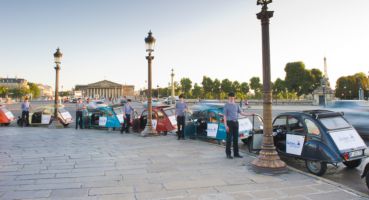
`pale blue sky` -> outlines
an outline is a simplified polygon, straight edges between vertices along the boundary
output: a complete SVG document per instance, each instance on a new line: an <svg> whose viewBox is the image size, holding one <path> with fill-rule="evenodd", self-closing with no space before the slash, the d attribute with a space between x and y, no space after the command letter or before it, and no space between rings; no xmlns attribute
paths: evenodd
<svg viewBox="0 0 369 200"><path fill-rule="evenodd" d="M195 82L200 83L204 75L214 78L247 81L253 76L262 76L261 65L261 26L255 15L260 9L255 0L64 0L0 0L0 77L23 77L30 81L44 83L54 86L53 54L58 46L64 55L61 67L61 84L68 90L76 84L85 84L107 79L115 82L135 85L137 90L144 87L147 79L147 65L144 39L150 29L157 40L153 64L153 85L167 86L170 79L170 69L174 67L177 81L183 77L189 77ZM369 0L274 0L269 7L275 12L270 24L272 79L279 77L284 78L284 67L287 62L304 61L308 68L320 68L323 72L323 57L327 56L329 76L332 84L340 76L369 71L368 49L369 45Z"/></svg>

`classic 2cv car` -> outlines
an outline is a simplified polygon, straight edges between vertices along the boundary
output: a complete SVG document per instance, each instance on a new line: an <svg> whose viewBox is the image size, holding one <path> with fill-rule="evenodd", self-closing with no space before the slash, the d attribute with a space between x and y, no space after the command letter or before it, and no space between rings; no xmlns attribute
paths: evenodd
<svg viewBox="0 0 369 200"><path fill-rule="evenodd" d="M191 115L187 115L186 117L185 136L192 138L201 138L212 139L216 140L220 143L221 141L226 140L226 131L224 123L224 119L223 110L224 104L208 104L199 104L195 106L191 107L192 113ZM250 113L249 115L245 116L239 116L238 123L239 121L239 139L243 142L248 144L250 149L252 141L251 138L255 133L262 133L263 127L263 123L262 119L259 115Z"/></svg>
<svg viewBox="0 0 369 200"><path fill-rule="evenodd" d="M15 120L15 118L11 111L10 111L4 106L0 105L0 126L6 126L11 125L9 124Z"/></svg>
<svg viewBox="0 0 369 200"><path fill-rule="evenodd" d="M29 123L31 126L48 125L54 120L54 105L44 105L46 106L41 106L34 109L34 112L30 112L29 115ZM70 113L64 107L64 105L58 105L58 119L64 127L67 127L71 122L72 124L72 117ZM21 117L19 115L17 122L18 126L23 126L23 121Z"/></svg>
<svg viewBox="0 0 369 200"><path fill-rule="evenodd" d="M327 110L309 110L311 111L281 113L274 119L273 126L273 132L275 145L278 152L284 156L293 157L305 160L308 171L316 175L321 176L327 171L327 164L337 165L338 163L342 163L349 168L357 168L361 163L362 159L366 157L364 152L367 147L363 140L356 131L343 116L343 113L329 111Z"/></svg>
<svg viewBox="0 0 369 200"><path fill-rule="evenodd" d="M166 106L153 106L152 109L152 125L156 130L159 133L163 133L165 136L169 132L174 130L177 129L177 122L175 116L175 109L174 107ZM138 118L134 119L133 126L133 130L136 132L140 132L146 127L148 112L146 108Z"/></svg>

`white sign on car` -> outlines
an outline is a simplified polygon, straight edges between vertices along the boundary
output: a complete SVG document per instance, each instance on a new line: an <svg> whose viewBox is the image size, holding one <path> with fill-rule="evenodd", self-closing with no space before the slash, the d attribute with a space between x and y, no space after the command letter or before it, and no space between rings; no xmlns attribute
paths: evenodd
<svg viewBox="0 0 369 200"><path fill-rule="evenodd" d="M338 149L342 151L344 150L360 148L361 147L366 148L366 145L363 140L357 132L353 129L349 129L349 130L338 131L330 132L330 134L332 138L337 146Z"/></svg>
<svg viewBox="0 0 369 200"><path fill-rule="evenodd" d="M286 152L290 154L299 155L301 156L304 143L305 136L289 134L287 134L286 137Z"/></svg>

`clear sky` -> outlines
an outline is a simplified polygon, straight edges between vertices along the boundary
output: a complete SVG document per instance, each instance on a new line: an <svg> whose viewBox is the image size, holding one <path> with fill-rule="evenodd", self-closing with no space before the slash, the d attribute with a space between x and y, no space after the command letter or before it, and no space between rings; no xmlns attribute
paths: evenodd
<svg viewBox="0 0 369 200"><path fill-rule="evenodd" d="M64 55L62 61L60 83L64 90L72 88L77 84L87 84L105 79L124 84L134 84L137 90L146 86L147 74L147 64L144 39L150 29L157 40L153 64L153 85L167 86L170 79L170 69L174 68L177 82L181 77L188 77L194 82L200 83L204 75L214 78L247 81L253 76L262 76L261 57L261 30L260 21L256 19L256 13L260 11L260 6L256 6L256 0L62 0L0 0L0 77L21 77L33 82L45 83L54 86L55 77L53 54L58 46ZM275 12L270 25L272 79L285 76L284 68L287 62L303 61L307 68L320 68L323 72L323 57L327 56L329 77L332 85L339 76L369 71L369 11L369 0L275 0L268 7Z"/></svg>

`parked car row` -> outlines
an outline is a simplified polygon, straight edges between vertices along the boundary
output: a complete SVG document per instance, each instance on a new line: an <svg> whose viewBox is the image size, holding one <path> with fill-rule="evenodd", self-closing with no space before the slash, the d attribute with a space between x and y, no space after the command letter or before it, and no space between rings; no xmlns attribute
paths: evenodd
<svg viewBox="0 0 369 200"><path fill-rule="evenodd" d="M342 162L347 168L356 168L361 164L364 158L368 157L365 151L367 147L355 128L346 117L349 114L328 110L310 110L298 112L287 112L278 114L273 121L273 136L276 149L280 155L304 160L307 169L310 173L321 176L326 172L328 164L337 165ZM192 138L198 138L218 141L221 142L226 139L226 132L224 123L223 104L213 104L201 103L191 107L191 113L186 113L186 117L185 136ZM116 129L121 127L124 122L124 118L121 105L115 105L111 106L103 106L89 107L84 115L84 121L86 128L99 128ZM260 149L263 130L263 121L262 117L251 112L248 116L239 117L239 137L241 141L248 144L250 152L251 151ZM167 105L159 105L153 107L152 119L154 128L160 133L166 134L177 129L177 123L175 117L175 107ZM50 124L53 120L53 105L37 107L30 115L29 123L34 126ZM134 132L141 132L146 126L148 114L147 109L144 109L140 115L136 112L131 122ZM0 124L8 125L15 120L14 115L2 105L0 108ZM72 122L72 118L68 111L61 105L59 109L58 119L65 127ZM365 178L369 188L369 164L366 164L361 177Z"/></svg>

